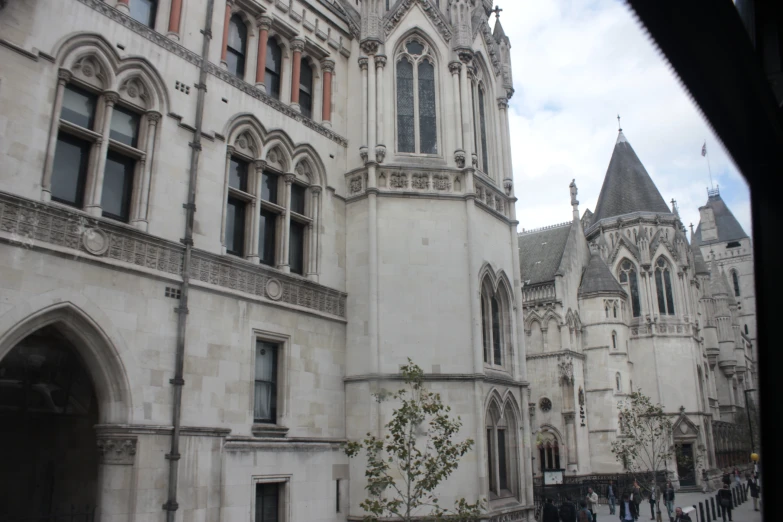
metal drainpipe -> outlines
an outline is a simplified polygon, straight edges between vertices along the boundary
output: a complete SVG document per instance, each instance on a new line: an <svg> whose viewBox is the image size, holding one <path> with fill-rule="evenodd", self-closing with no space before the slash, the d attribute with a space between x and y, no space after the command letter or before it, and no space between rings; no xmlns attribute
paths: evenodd
<svg viewBox="0 0 783 522"><path fill-rule="evenodd" d="M172 434L170 451L166 456L169 462L168 500L162 507L166 512L167 522L174 522L177 509L178 462L180 458L179 447L183 379L189 290L189 274L193 243L194 214L196 210L195 195L201 144L209 46L211 38L211 24L213 13L214 0L208 0L204 27L202 31L203 37L195 119L195 130L193 140L189 145L191 149L190 171L187 203L182 206L186 209L185 237L180 241L186 246L183 261L181 294L179 306L175 309L178 315L177 343L174 379L169 380L173 387Z"/></svg>

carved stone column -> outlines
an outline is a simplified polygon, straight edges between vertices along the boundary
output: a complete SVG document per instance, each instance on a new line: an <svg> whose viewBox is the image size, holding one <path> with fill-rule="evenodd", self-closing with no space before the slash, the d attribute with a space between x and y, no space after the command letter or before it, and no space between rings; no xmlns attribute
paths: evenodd
<svg viewBox="0 0 783 522"><path fill-rule="evenodd" d="M262 92L266 93L265 80L265 68L267 52L268 36L272 21L271 17L267 16L262 16L259 20L258 55L257 53L256 85Z"/></svg>
<svg viewBox="0 0 783 522"><path fill-rule="evenodd" d="M289 252L290 250L290 233L291 203L291 190L292 184L295 178L295 174L289 173L284 176L285 188L285 209L283 229L283 240L281 252L282 255L277 267L287 273L290 272Z"/></svg>
<svg viewBox="0 0 783 522"><path fill-rule="evenodd" d="M368 134L368 71L369 59L366 57L360 57L358 61L359 66L360 66L362 82L362 144L360 147L360 154L365 163L367 160Z"/></svg>
<svg viewBox="0 0 783 522"><path fill-rule="evenodd" d="M566 445L568 453L567 460L567 464L570 465L578 466L578 460L577 443L575 425L575 412L568 412L563 414L563 416L566 428L565 430L566 434Z"/></svg>
<svg viewBox="0 0 783 522"><path fill-rule="evenodd" d="M225 161L224 174L224 183L223 190L222 209L220 234L221 242L221 253L226 255L226 224L227 202L229 187L229 175L231 158L235 151L234 147L229 145L227 148Z"/></svg>
<svg viewBox="0 0 783 522"><path fill-rule="evenodd" d="M147 124L145 154L141 171L142 175L141 180L135 184L137 188L136 196L134 199L135 218L133 224L138 228L146 232L148 225L147 217L148 213L149 188L151 179L153 155L155 144L157 126L161 118L161 114L155 111L151 111L146 114Z"/></svg>
<svg viewBox="0 0 783 522"><path fill-rule="evenodd" d="M319 231L320 227L319 218L319 214L321 187L315 186L310 188L311 196L311 216L312 220L309 226L309 249L307 275L308 278L317 282L318 278L318 255Z"/></svg>
<svg viewBox="0 0 783 522"><path fill-rule="evenodd" d="M65 86L72 79L72 73L66 69L60 69L58 72L58 84L55 96L52 121L50 127L49 139L45 161L44 171L42 183L42 193L41 197L42 201L47 202L51 200L51 182L54 160L59 132L59 123L62 107Z"/></svg>
<svg viewBox="0 0 783 522"><path fill-rule="evenodd" d="M300 110L299 99L299 89L301 73L301 58L304 47L305 41L298 38L291 41L291 48L293 52L292 77L291 88L291 107L296 110Z"/></svg>
<svg viewBox="0 0 783 522"><path fill-rule="evenodd" d="M376 116L376 141L375 146L376 162L381 163L385 157L386 149L384 142L384 113L383 109L384 99L383 91L384 79L384 70L388 58L384 55L377 55L374 57L375 63L376 85L376 106L375 110Z"/></svg>
<svg viewBox="0 0 783 522"><path fill-rule="evenodd" d="M175 41L179 41L180 24L182 5L182 0L171 0L170 14L169 19L167 36Z"/></svg>
<svg viewBox="0 0 783 522"><path fill-rule="evenodd" d="M119 95L115 92L109 92L104 95L105 107L103 114L103 126L101 132L101 138L99 152L94 172L92 174L92 180L88 179L87 188L90 195L88 199L87 210L92 216L101 216L102 213L101 206L102 193L107 152L108 152L109 139L112 115L114 106L119 99Z"/></svg>
<svg viewBox="0 0 783 522"><path fill-rule="evenodd" d="M473 154L473 132L471 100L470 98L471 90L468 74L468 69L473 57L473 53L469 51L461 51L459 57L464 66L460 70L460 97L462 105L462 119L461 126L463 147L465 151L467 165L471 165L471 158Z"/></svg>
<svg viewBox="0 0 783 522"><path fill-rule="evenodd" d="M323 72L323 90L322 113L322 124L327 127L331 127L332 85L332 80L335 64L334 60L322 60L321 65Z"/></svg>
<svg viewBox="0 0 783 522"><path fill-rule="evenodd" d="M221 52L221 66L227 69L227 49L229 30L230 21L231 15L231 7L232 3L231 0L227 0L225 8L223 34Z"/></svg>
<svg viewBox="0 0 783 522"><path fill-rule="evenodd" d="M456 148L454 154L454 158L458 168L464 168L465 162L465 153L463 147L463 138L461 130L462 126L461 100L460 95L460 73L463 65L460 62L454 61L449 64L449 70L452 76L453 92L454 129L458 132L455 133L455 144Z"/></svg>
<svg viewBox="0 0 783 522"><path fill-rule="evenodd" d="M117 0L115 7L118 10L124 13L130 15L129 0Z"/></svg>
<svg viewBox="0 0 783 522"><path fill-rule="evenodd" d="M99 467L96 520L111 520L121 515L127 515L131 505L132 497L133 470L137 448L137 440L135 436L115 434L104 436L98 433L97 448L99 456Z"/></svg>
<svg viewBox="0 0 783 522"><path fill-rule="evenodd" d="M262 160L254 160L255 174L252 180L254 184L254 191L255 197L250 206L252 214L251 216L250 247L247 259L254 263L258 263L260 258L259 232L260 220L260 196L262 189L262 177L263 171L266 166L266 161Z"/></svg>

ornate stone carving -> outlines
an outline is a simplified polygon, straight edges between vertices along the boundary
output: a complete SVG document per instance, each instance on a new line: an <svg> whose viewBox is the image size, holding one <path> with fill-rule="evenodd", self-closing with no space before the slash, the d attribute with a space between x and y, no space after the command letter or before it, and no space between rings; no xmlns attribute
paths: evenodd
<svg viewBox="0 0 783 522"><path fill-rule="evenodd" d="M375 55L378 51L379 45L379 41L372 39L370 40L366 40L361 43L360 47L363 53L367 55Z"/></svg>
<svg viewBox="0 0 783 522"><path fill-rule="evenodd" d="M86 228L82 235L82 242L86 251L96 256L102 256L109 250L109 239L106 233L97 228Z"/></svg>
<svg viewBox="0 0 783 522"><path fill-rule="evenodd" d="M503 200L499 197L496 197L494 203L495 207L495 211L496 210L501 213L504 213L505 209L505 204Z"/></svg>
<svg viewBox="0 0 783 522"><path fill-rule="evenodd" d="M466 156L465 152L461 150L457 150L454 154L454 158L457 165L457 167L461 169L465 167Z"/></svg>
<svg viewBox="0 0 783 522"><path fill-rule="evenodd" d="M452 61L454 62L450 62L448 66L449 70L452 75L457 74L459 74L461 69L462 65L460 62Z"/></svg>
<svg viewBox="0 0 783 522"><path fill-rule="evenodd" d="M277 301L281 299L283 294L283 286L280 281L274 278L270 278L267 282L265 288L268 297L273 300Z"/></svg>
<svg viewBox="0 0 783 522"><path fill-rule="evenodd" d="M375 58L375 65L376 69L381 69L385 67L387 63L387 57L384 55L376 55Z"/></svg>
<svg viewBox="0 0 783 522"><path fill-rule="evenodd" d="M380 144L375 147L375 151L376 161L378 163L382 163L385 157L386 153L386 149L385 145L381 144Z"/></svg>
<svg viewBox="0 0 783 522"><path fill-rule="evenodd" d="M429 190L429 176L426 174L413 174L411 184L413 189L424 190Z"/></svg>
<svg viewBox="0 0 783 522"><path fill-rule="evenodd" d="M97 446L100 459L102 464L133 465L135 459L137 440L133 437L113 437L111 438L99 438L97 441Z"/></svg>
<svg viewBox="0 0 783 522"><path fill-rule="evenodd" d="M505 178L503 181L504 190L505 190L507 196L511 196L512 191L513 187L513 180L510 178Z"/></svg>
<svg viewBox="0 0 783 522"><path fill-rule="evenodd" d="M575 379L574 376L573 360L569 357L562 360L558 363L558 368L560 376L560 380L568 384L574 384Z"/></svg>
<svg viewBox="0 0 783 522"><path fill-rule="evenodd" d="M475 154L477 153L472 153L471 157L472 159L472 164L473 168L478 168L478 156Z"/></svg>
<svg viewBox="0 0 783 522"><path fill-rule="evenodd" d="M497 98L497 102L499 110L507 110L509 105L509 102L507 98L501 97Z"/></svg>
<svg viewBox="0 0 783 522"><path fill-rule="evenodd" d="M351 195L356 194L362 192L363 188L363 181L361 176L357 176L350 179L349 186L349 191Z"/></svg>
<svg viewBox="0 0 783 522"><path fill-rule="evenodd" d="M364 164L368 161L368 149L366 146L362 146L359 150L360 156Z"/></svg>
<svg viewBox="0 0 783 522"><path fill-rule="evenodd" d="M300 52L304 51L305 44L305 40L304 40L300 38L294 38L290 43L291 48L292 52Z"/></svg>
<svg viewBox="0 0 783 522"><path fill-rule="evenodd" d="M104 93L104 98L107 104L108 105L112 105L116 104L119 99L119 94L115 92L108 92Z"/></svg>
<svg viewBox="0 0 783 522"><path fill-rule="evenodd" d="M458 49L458 56L461 62L466 65L469 65L472 61L474 53L471 49Z"/></svg>
<svg viewBox="0 0 783 522"><path fill-rule="evenodd" d="M156 125L158 124L162 116L159 112L153 111L147 111L146 114L147 121Z"/></svg>
<svg viewBox="0 0 783 522"><path fill-rule="evenodd" d="M330 72L330 73L334 72L335 63L336 62L330 59L324 59L321 63L322 70L325 72Z"/></svg>
<svg viewBox="0 0 783 522"><path fill-rule="evenodd" d="M420 7L425 13L432 24L437 28L444 40L449 41L453 35L449 23L434 4L429 0L401 0L397 5L396 10L389 15L384 24L385 35L389 35L405 16L415 3L418 3Z"/></svg>
<svg viewBox="0 0 783 522"><path fill-rule="evenodd" d="M532 402L528 404L529 411L529 415L532 419L535 415L536 409L536 403Z"/></svg>
<svg viewBox="0 0 783 522"><path fill-rule="evenodd" d="M182 245L164 240L136 230L104 222L61 207L57 207L0 193L0 232L11 238L31 238L40 248L52 245L85 253L89 253L83 239L85 230L98 228L107 236L108 249L103 256L126 264L177 276L182 276L184 249ZM283 287L280 302L343 318L346 314L346 295L336 290L308 281L286 275L260 265L256 265L199 250L193 250L190 279L271 300L266 288L268 279L277 279ZM10 243L14 239L2 239Z"/></svg>
<svg viewBox="0 0 783 522"><path fill-rule="evenodd" d="M368 57L364 56L358 58L358 63L359 65L361 70L364 71L368 69L368 65L369 61Z"/></svg>
<svg viewBox="0 0 783 522"><path fill-rule="evenodd" d="M432 178L433 182L433 187L435 190L446 191L450 190L451 184L449 176L445 174L434 174Z"/></svg>
<svg viewBox="0 0 783 522"><path fill-rule="evenodd" d="M262 15L258 20L258 26L260 30L267 30L267 31L271 28L272 22L272 18L266 15Z"/></svg>
<svg viewBox="0 0 783 522"><path fill-rule="evenodd" d="M381 173L378 178L378 186L381 188L386 188L387 184L387 179L385 173Z"/></svg>
<svg viewBox="0 0 783 522"><path fill-rule="evenodd" d="M407 175L403 173L392 173L390 177L390 184L389 182L391 188L400 189L406 189L408 185Z"/></svg>
<svg viewBox="0 0 783 522"><path fill-rule="evenodd" d="M73 76L73 74L68 70L62 68L58 70L58 79L59 79L61 83L66 83L70 82Z"/></svg>

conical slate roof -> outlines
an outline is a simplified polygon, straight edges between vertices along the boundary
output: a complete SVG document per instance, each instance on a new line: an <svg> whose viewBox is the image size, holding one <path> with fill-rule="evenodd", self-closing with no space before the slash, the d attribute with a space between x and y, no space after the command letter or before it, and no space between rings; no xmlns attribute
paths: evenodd
<svg viewBox="0 0 783 522"><path fill-rule="evenodd" d="M594 293L604 293L608 292L625 294L624 290L614 277L606 264L597 253L593 253L583 274L581 283L578 292L579 296Z"/></svg>
<svg viewBox="0 0 783 522"><path fill-rule="evenodd" d="M592 224L604 219L619 216L641 211L671 214L671 211L641 162L622 132L620 131L605 177L592 220Z"/></svg>
<svg viewBox="0 0 783 522"><path fill-rule="evenodd" d="M717 191L708 197L709 198L705 206L712 208L717 229L718 237L714 242L726 242L745 238L749 237L744 230ZM693 242L697 244L702 244L701 221L695 231Z"/></svg>

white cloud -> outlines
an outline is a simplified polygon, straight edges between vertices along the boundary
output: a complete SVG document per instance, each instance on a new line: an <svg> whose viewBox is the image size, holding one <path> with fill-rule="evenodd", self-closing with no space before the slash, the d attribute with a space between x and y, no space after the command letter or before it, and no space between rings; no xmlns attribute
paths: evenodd
<svg viewBox="0 0 783 522"><path fill-rule="evenodd" d="M516 92L510 107L510 122L518 216L521 228L532 228L570 220L571 212L568 184L575 178L579 189L580 213L589 208L594 209L617 135L617 113L621 114L624 133L647 169L666 201L677 199L683 223L698 224L698 207L706 202L706 188L709 184L708 165L699 152L706 138L714 183L721 185L721 194L747 232L751 231L749 193L744 181L665 61L637 24L628 8L619 0L549 0L542 2L531 0L513 0L504 4L501 20L512 45L512 58Z"/></svg>

